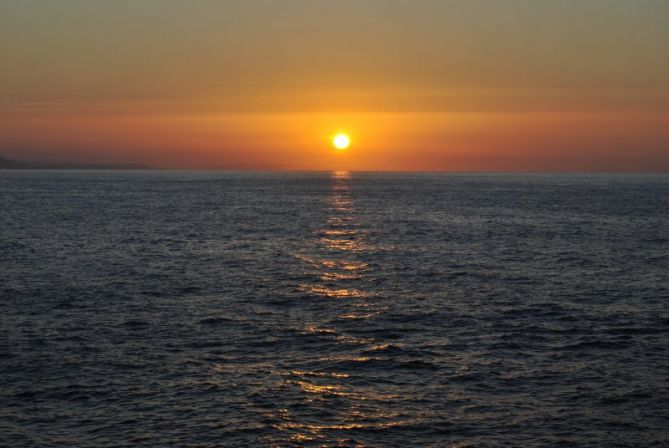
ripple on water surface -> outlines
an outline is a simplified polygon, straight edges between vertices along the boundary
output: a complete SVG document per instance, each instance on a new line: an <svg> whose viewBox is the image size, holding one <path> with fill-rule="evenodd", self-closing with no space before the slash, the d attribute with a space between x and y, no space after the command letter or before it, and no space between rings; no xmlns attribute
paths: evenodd
<svg viewBox="0 0 669 448"><path fill-rule="evenodd" d="M34 446L427 447L666 446L669 442L668 337L669 208L659 206L669 194L667 176L482 175L175 173L7 172L0 175L0 253L0 446Z"/></svg>

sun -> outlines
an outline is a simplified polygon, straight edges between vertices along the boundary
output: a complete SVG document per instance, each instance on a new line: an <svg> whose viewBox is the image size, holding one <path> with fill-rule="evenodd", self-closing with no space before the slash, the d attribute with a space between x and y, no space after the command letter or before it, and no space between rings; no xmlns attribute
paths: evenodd
<svg viewBox="0 0 669 448"><path fill-rule="evenodd" d="M350 145L350 138L345 134L341 133L336 135L333 139L333 144L335 148L339 150L343 150L347 149Z"/></svg>

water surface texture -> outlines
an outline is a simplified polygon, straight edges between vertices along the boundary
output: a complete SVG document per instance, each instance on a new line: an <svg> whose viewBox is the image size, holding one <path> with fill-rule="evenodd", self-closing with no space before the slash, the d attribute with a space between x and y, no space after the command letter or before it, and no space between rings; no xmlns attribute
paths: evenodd
<svg viewBox="0 0 669 448"><path fill-rule="evenodd" d="M328 173L28 172L0 171L0 445L15 447L222 447L631 447L669 447L669 176L656 175L445 175Z"/></svg>

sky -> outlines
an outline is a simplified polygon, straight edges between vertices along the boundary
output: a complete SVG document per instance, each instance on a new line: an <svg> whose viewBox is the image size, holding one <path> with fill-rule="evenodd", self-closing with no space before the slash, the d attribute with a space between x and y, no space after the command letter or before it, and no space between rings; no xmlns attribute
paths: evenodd
<svg viewBox="0 0 669 448"><path fill-rule="evenodd" d="M0 0L0 156L24 160L95 162L132 162L177 169L468 171L669 171L669 0L65 0ZM339 132L346 132L353 142L347 151L334 151L330 140Z"/></svg>

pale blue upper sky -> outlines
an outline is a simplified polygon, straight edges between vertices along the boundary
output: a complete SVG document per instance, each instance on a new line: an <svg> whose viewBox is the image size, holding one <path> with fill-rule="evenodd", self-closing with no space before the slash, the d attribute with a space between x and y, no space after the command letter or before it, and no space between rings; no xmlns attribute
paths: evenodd
<svg viewBox="0 0 669 448"><path fill-rule="evenodd" d="M0 87L3 97L29 95L64 97L83 95L121 96L201 94L249 85L283 86L304 83L332 87L399 86L444 89L468 87L498 88L665 89L669 86L669 2L662 0L456 0L265 0L225 1L207 0L0 0Z"/></svg>

